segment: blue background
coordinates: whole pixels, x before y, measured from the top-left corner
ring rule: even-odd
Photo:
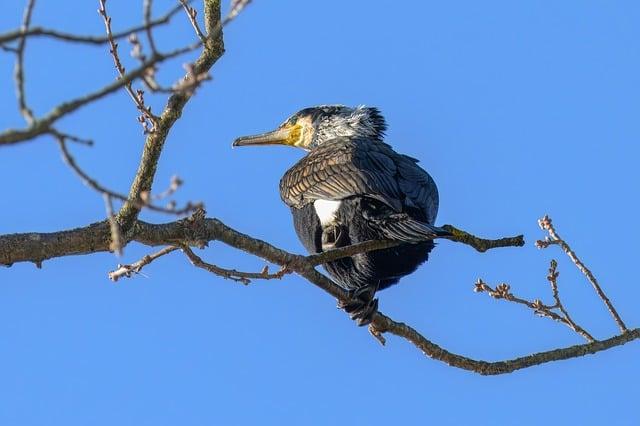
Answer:
[[[276,189],[280,177],[303,153],[282,147],[230,150],[234,137],[271,129],[301,107],[326,103],[378,105],[390,124],[387,140],[399,151],[419,158],[440,186],[441,202],[438,224],[451,223],[485,237],[525,233],[528,246],[480,254],[465,246],[441,241],[429,262],[397,286],[379,294],[381,311],[412,325],[448,350],[480,359],[497,360],[579,343],[581,338],[562,325],[535,317],[527,309],[471,292],[477,276],[492,284],[507,281],[517,295],[552,301],[545,277],[550,258],[559,258],[561,295],[576,320],[600,339],[617,333],[615,325],[587,282],[556,247],[540,252],[531,243],[544,235],[535,221],[549,212],[559,230],[594,271],[630,328],[640,325],[637,267],[640,106],[640,2],[630,1],[283,2],[256,1],[225,31],[227,52],[213,70],[213,80],[200,89],[172,130],[158,168],[155,190],[161,192],[176,172],[185,182],[175,199],[205,201],[209,215],[290,251],[303,252]],[[40,271],[31,263],[0,270],[0,425],[407,424],[638,424],[639,343],[635,342],[593,356],[545,365],[499,377],[484,377],[428,359],[408,343],[389,335],[386,349],[352,323],[329,296],[296,276],[242,287],[194,268],[177,252],[145,268],[143,276],[111,284],[106,273],[120,263],[131,263],[153,250],[132,243],[121,260],[107,253],[46,261]],[[101,220],[105,215],[103,199],[81,183],[62,162],[55,141],[45,138],[0,149],[0,233],[62,230]],[[71,145],[78,162],[104,185],[126,193],[137,166],[143,140],[132,102],[123,91],[62,120],[59,128],[97,141],[93,148]],[[70,46],[42,38],[28,42],[26,57],[27,97],[39,116],[58,103],[111,82],[116,74],[106,47]],[[36,6],[33,23],[80,33],[103,34],[96,1],[41,1]],[[0,52],[0,128],[24,127],[14,97],[11,54]],[[215,243],[200,255],[218,265],[258,271],[264,262]],[[170,27],[158,32],[157,43],[165,50],[194,38],[186,16],[178,14]],[[114,30],[140,23],[142,7],[135,2],[109,1]],[[19,26],[23,1],[5,0],[0,6],[0,32]],[[168,84],[182,74],[185,57],[164,66],[159,77]],[[123,40],[120,51],[129,69],[136,65]],[[165,97],[147,95],[154,111],[161,111]],[[167,221],[174,218],[144,212],[146,220]],[[157,15],[173,5],[170,1],[157,1]]]

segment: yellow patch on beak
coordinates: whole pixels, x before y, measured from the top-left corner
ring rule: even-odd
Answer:
[[[299,124],[294,125],[289,127],[288,126],[289,134],[285,143],[286,145],[295,146],[300,146],[302,139],[303,127]]]
[[[232,146],[271,145],[282,145],[306,148],[310,139],[310,136],[307,125],[310,125],[310,119],[304,118],[293,124],[285,123],[276,130],[256,135],[246,136],[238,138],[234,141]]]

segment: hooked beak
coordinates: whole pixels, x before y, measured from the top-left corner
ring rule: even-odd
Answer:
[[[232,145],[234,147],[240,146],[263,145],[292,145],[296,142],[292,137],[292,131],[295,126],[291,127],[280,128],[273,131],[268,132],[256,135],[246,136],[240,137],[235,140]]]

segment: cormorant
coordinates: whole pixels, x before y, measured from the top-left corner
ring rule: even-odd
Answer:
[[[397,283],[401,277],[411,273],[426,260],[434,245],[432,238],[449,234],[443,229],[433,226],[438,208],[438,190],[431,176],[417,164],[418,160],[396,152],[383,141],[386,128],[385,120],[377,108],[360,106],[355,108],[338,105],[325,105],[303,109],[291,116],[274,131],[236,139],[232,146],[280,144],[304,149],[308,154],[286,172],[280,182],[280,197],[291,209],[296,232],[303,245],[311,254],[370,240],[395,240],[404,243],[395,247],[355,255],[325,264],[326,270],[341,287],[351,292],[352,302],[340,304],[360,325],[368,324],[377,309],[377,301],[374,297],[375,292]]]

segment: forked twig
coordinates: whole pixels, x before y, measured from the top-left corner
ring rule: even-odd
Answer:
[[[134,91],[131,81],[123,85],[125,89],[132,99],[136,107],[141,114],[137,120],[142,124],[145,134],[155,131],[158,123],[158,117],[151,113],[151,108],[145,105],[144,95],[144,91],[140,89]],[[118,44],[114,41],[111,25],[111,17],[107,15],[106,0],[99,0],[100,8],[97,10],[103,19],[110,48],[110,52],[120,79],[125,77],[126,71],[120,60],[118,52]]]
[[[148,255],[146,255],[138,261],[132,264],[118,264],[117,269],[108,273],[109,279],[115,282],[122,277],[126,277],[128,278],[136,274],[139,274],[143,267],[149,264],[158,258],[179,249],[175,246],[168,246],[155,253]]]
[[[59,40],[64,42],[81,43],[92,45],[101,45],[109,42],[108,37],[104,36],[79,35],[42,27],[30,27],[25,31],[21,29],[10,31],[0,35],[0,44],[8,43],[23,37],[47,37]],[[117,40],[127,37],[132,34],[169,23],[172,17],[182,9],[182,5],[178,4],[161,17],[151,21],[147,24],[137,26],[124,30],[113,33],[113,38]]]
[[[57,141],[64,161],[80,179],[85,185],[98,192],[104,196],[108,196],[110,200],[116,199],[122,201],[128,201],[128,197],[124,194],[119,193],[106,187],[93,178],[78,165],[75,159],[68,149],[66,141],[70,140],[90,145],[94,142],[51,129],[49,132]],[[140,208],[146,208],[153,211],[181,216],[201,207],[201,203],[195,203],[188,202],[181,210],[174,207],[163,207],[155,205],[150,202],[152,197],[144,197],[142,193],[141,199],[137,201]]]
[[[185,0],[178,0],[182,6],[194,29],[198,37],[202,43],[206,43],[206,38],[199,25],[197,19],[197,10],[187,4],[189,3]]]
[[[474,287],[474,292],[484,292],[496,299],[501,299],[526,306],[532,310],[537,315],[549,318],[564,324],[583,337],[588,341],[592,342],[595,341],[592,335],[583,328],[575,323],[570,317],[560,300],[557,288],[557,272],[554,268],[558,265],[552,260],[547,279],[548,279],[551,285],[554,299],[556,303],[553,305],[546,305],[539,299],[531,301],[518,297],[513,294],[509,285],[505,283],[498,284],[494,289],[481,279],[478,279]],[[560,315],[553,310],[560,309]]]
[[[285,266],[275,273],[269,273],[268,265],[264,267],[261,272],[246,272],[230,269],[222,268],[216,265],[205,262],[198,256],[187,246],[182,246],[181,249],[193,265],[197,267],[205,270],[221,277],[235,281],[245,285],[250,284],[252,279],[260,279],[265,280],[276,279],[280,279],[286,274],[291,272]]]
[[[592,285],[598,296],[603,301],[622,333],[628,331],[628,329],[611,302],[602,289],[594,275],[590,270],[577,256],[566,241],[561,238],[552,224],[552,220],[547,214],[538,221],[540,228],[546,230],[550,235],[544,239],[536,241],[536,247],[543,249],[553,245],[559,245],[566,254]]]

